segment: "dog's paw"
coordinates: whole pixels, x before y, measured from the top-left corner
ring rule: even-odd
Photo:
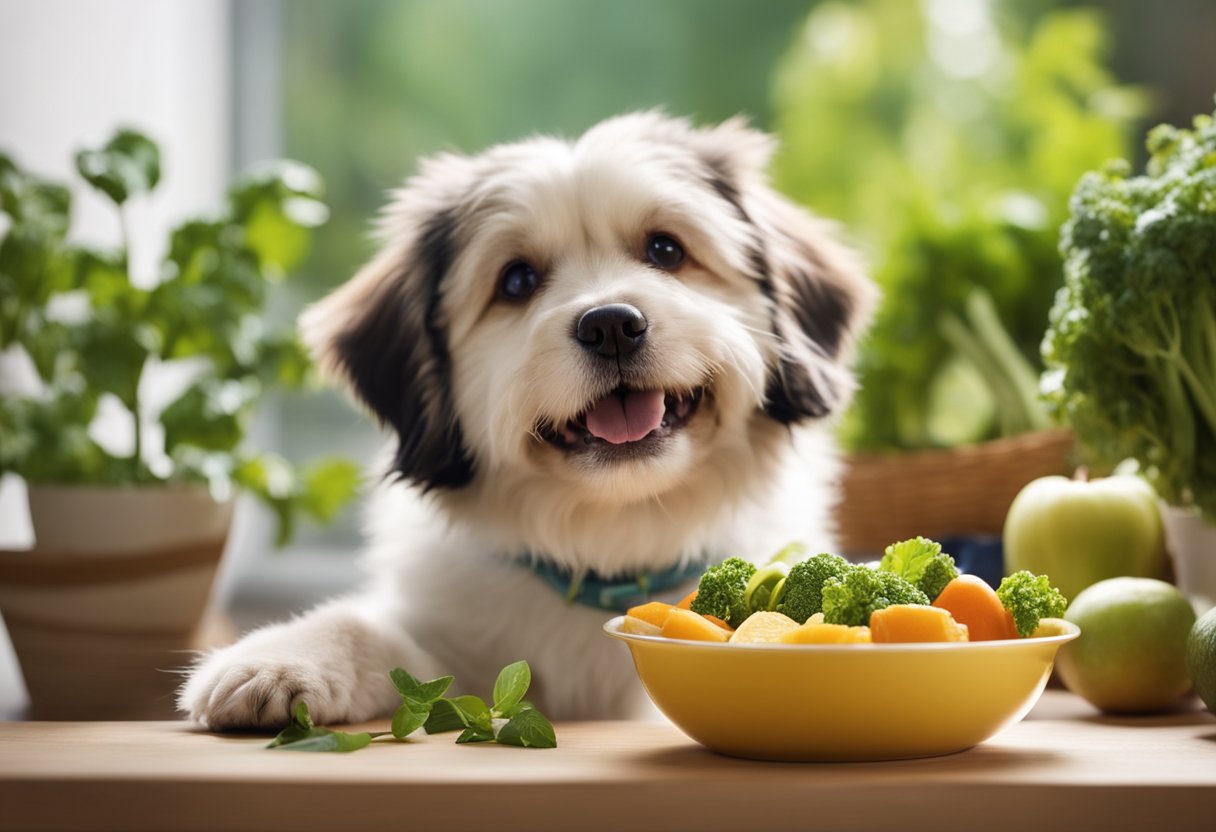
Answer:
[[[179,708],[200,724],[212,730],[247,728],[279,728],[289,723],[297,702],[305,702],[313,719],[319,724],[333,724],[358,720],[361,715],[352,714],[353,681],[331,667],[327,668],[303,658],[291,659],[228,656],[222,651],[207,659],[190,674],[179,695]]]

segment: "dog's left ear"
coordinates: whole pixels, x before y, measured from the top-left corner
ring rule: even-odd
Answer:
[[[857,255],[837,240],[830,224],[813,216],[772,189],[765,173],[776,144],[771,137],[748,127],[742,120],[734,119],[696,134],[697,148],[711,175],[710,185],[754,228],[752,262],[754,275],[773,304],[771,326],[780,343],[780,352],[768,374],[765,411],[783,425],[823,417],[846,405],[855,385],[847,366],[855,343],[869,321],[878,298],[878,290],[866,276]]]

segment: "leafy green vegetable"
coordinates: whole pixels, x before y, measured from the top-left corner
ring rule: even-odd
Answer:
[[[841,577],[829,578],[822,587],[824,622],[852,626],[864,626],[869,624],[870,615],[876,610],[897,604],[930,604],[928,597],[913,585],[894,573],[859,565],[853,566]]]
[[[1130,177],[1128,164],[1114,164],[1083,176],[1070,202],[1070,218],[1062,229],[1061,250],[1065,257],[1065,285],[1058,293],[1042,348],[1047,368],[1041,385],[1053,415],[1071,426],[1092,461],[1109,468],[1130,457],[1166,503],[1193,506],[1216,523],[1216,117],[1199,115],[1191,131],[1161,125],[1150,132],[1147,144],[1151,156],[1146,175]]]
[[[813,615],[823,611],[823,587],[827,581],[842,577],[855,567],[841,556],[823,552],[794,565],[784,583],[776,610],[802,624]]]
[[[1023,637],[1029,636],[1038,626],[1041,618],[1060,617],[1067,609],[1068,601],[1056,588],[1051,585],[1047,576],[1037,576],[1023,569],[1005,577],[997,590],[997,597],[1012,616],[1019,634]]]
[[[745,596],[747,584],[756,571],[756,565],[737,557],[731,557],[719,564],[708,568],[700,579],[697,594],[691,605],[692,612],[711,615],[726,621],[733,627],[739,626],[750,613]]]
[[[879,570],[895,574],[912,584],[932,601],[958,573],[954,560],[950,555],[942,552],[940,544],[922,536],[888,545],[879,566]]]
[[[521,747],[556,748],[556,736],[552,724],[524,697],[531,683],[531,668],[525,660],[507,665],[501,670],[494,688],[494,706],[489,706],[477,696],[465,695],[449,698],[443,697],[453,682],[453,676],[445,676],[422,683],[400,666],[389,673],[390,680],[402,698],[402,704],[394,714],[389,732],[343,733],[315,726],[304,701],[297,704],[292,721],[267,747],[291,750],[325,752],[349,752],[365,747],[378,738],[390,736],[400,742],[421,727],[428,734],[459,730],[458,744],[490,742]]]
[[[1066,199],[1080,173],[1126,153],[1129,130],[1142,108],[1137,92],[1117,85],[1106,65],[1107,40],[1101,18],[1093,11],[1023,12],[1016,3],[970,3],[967,21],[936,14],[934,4],[886,0],[815,4],[775,77],[776,131],[783,145],[775,160],[775,180],[784,192],[847,226],[869,256],[885,299],[857,357],[861,384],[843,427],[845,441],[855,449],[875,450],[961,444],[1033,425],[1037,408],[1026,394],[1026,374],[1013,355],[1038,366],[1038,346],[1061,268],[1056,232],[1066,215]]]
[[[0,474],[14,472],[33,484],[207,483],[217,499],[225,499],[239,486],[265,501],[279,517],[279,544],[286,542],[300,513],[326,523],[357,491],[360,471],[351,462],[327,459],[298,472],[282,458],[249,450],[243,444],[255,408],[269,390],[310,382],[309,361],[294,332],[267,327],[262,316],[268,282],[279,279],[304,255],[309,231],[325,219],[321,182],[312,170],[293,162],[268,163],[238,180],[230,190],[227,208],[208,220],[189,220],[172,231],[158,282],[148,290],[132,283],[125,203],[153,190],[160,179],[159,150],[149,138],[131,130],[121,130],[104,146],[78,153],[78,173],[114,203],[124,232],[120,249],[107,251],[74,246],[65,241],[71,207],[68,190],[25,173],[0,153],[0,209],[8,218],[0,239],[0,350],[17,344],[30,357],[43,386],[33,395],[9,395],[0,400]],[[156,415],[143,406],[138,395],[146,367],[156,362],[189,359],[197,372],[190,386]],[[93,441],[88,431],[104,395],[111,394],[128,410],[135,445],[129,458],[117,458]],[[84,304],[84,314],[69,320],[54,311],[55,302],[66,299]],[[163,428],[163,448],[147,447],[147,423],[155,417]]]
[[[337,732],[315,726],[305,702],[299,702],[296,706],[291,724],[277,735],[267,747],[296,751],[321,752],[350,752],[366,747],[376,737],[384,735],[379,733],[374,734],[366,732],[355,733]]]

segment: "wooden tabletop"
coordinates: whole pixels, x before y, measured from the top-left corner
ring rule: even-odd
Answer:
[[[836,829],[1029,830],[1211,829],[1216,812],[1216,718],[1196,706],[1167,715],[1137,718],[1104,718],[1070,694],[1049,690],[1027,720],[977,748],[948,757],[888,763],[822,764],[758,763],[710,754],[667,724],[610,722],[558,724],[559,749],[529,750],[489,745],[456,746],[449,734],[374,746],[351,754],[312,754],[265,750],[266,737],[207,735],[179,722],[73,723],[0,723],[0,829],[42,830],[391,830],[671,830]]]

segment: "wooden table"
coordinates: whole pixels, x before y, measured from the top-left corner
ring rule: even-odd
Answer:
[[[820,829],[945,830],[1210,830],[1216,825],[1216,717],[1195,709],[1147,718],[1105,718],[1069,694],[1049,690],[1027,720],[977,748],[948,757],[890,763],[834,764],[757,763],[710,754],[667,725],[640,723],[575,723],[558,725],[558,750],[524,750],[490,745],[456,746],[449,735],[373,747],[351,754],[308,754],[264,750],[265,737],[210,735],[177,723],[0,723],[0,829],[109,830],[393,830],[686,830]]]

